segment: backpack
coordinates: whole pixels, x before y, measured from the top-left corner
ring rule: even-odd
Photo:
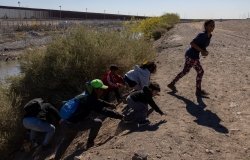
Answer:
[[[88,93],[84,91],[83,93],[77,96],[76,97],[69,100],[60,108],[59,114],[61,118],[66,120],[68,119],[74,114],[78,107],[80,102],[80,98],[87,97]]]
[[[23,108],[26,113],[31,115],[35,115],[42,110],[42,106],[43,100],[42,98],[36,98],[31,100],[23,107],[25,108]]]

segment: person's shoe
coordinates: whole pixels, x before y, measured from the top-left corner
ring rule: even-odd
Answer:
[[[125,116],[123,119],[123,122],[126,124],[133,123],[133,120],[130,119]]]
[[[196,93],[197,98],[198,97],[207,96],[210,94],[208,93],[204,90],[197,90]]]
[[[167,85],[169,89],[170,88],[173,92],[177,92],[177,90],[174,83],[171,83]]]
[[[150,124],[150,121],[146,119],[147,120],[145,120],[138,122],[138,126],[140,127],[145,126]]]
[[[74,156],[74,160],[81,160],[83,158],[80,154],[80,156]]]

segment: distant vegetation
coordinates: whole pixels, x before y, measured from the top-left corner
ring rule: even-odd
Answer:
[[[160,17],[156,17],[148,18],[144,20],[138,21],[137,23],[127,24],[127,25],[133,33],[134,32],[139,32],[144,34],[145,38],[149,39],[153,38],[155,40],[159,39],[161,36],[163,34],[170,29],[173,28],[174,25],[179,22],[180,18],[177,14],[171,14],[167,13]]]

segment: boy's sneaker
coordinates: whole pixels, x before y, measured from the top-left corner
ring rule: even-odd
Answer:
[[[208,93],[204,90],[197,90],[196,93],[197,98],[198,97],[207,96],[210,94]]]
[[[146,119],[147,120],[145,120],[138,122],[138,126],[140,127],[145,126],[150,124],[150,121]]]
[[[170,88],[173,92],[177,92],[177,90],[175,86],[175,84],[171,83],[167,85],[169,89]]]

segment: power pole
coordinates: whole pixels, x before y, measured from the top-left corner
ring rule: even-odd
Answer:
[[[60,21],[61,19],[61,5],[59,6],[60,8]]]
[[[87,19],[87,9],[86,7],[85,19]]]

